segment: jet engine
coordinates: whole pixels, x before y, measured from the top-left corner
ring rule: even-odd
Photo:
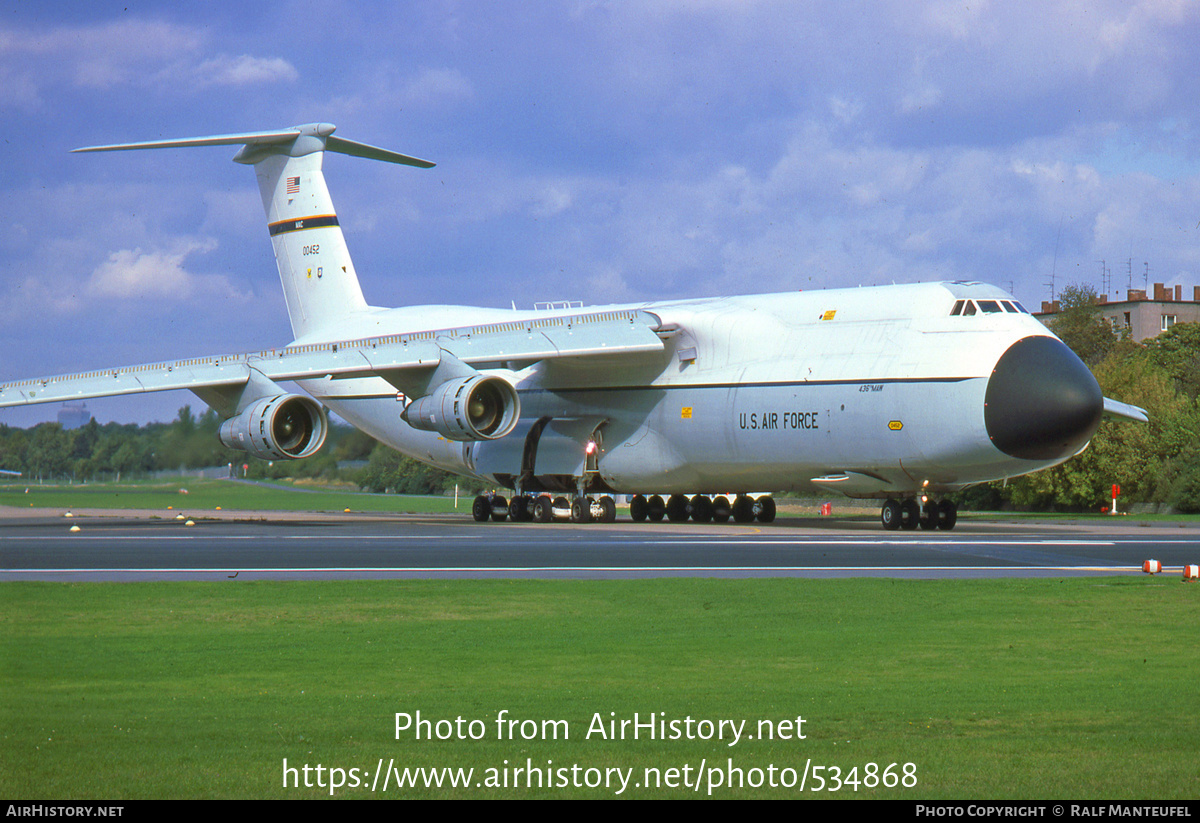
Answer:
[[[431,393],[415,400],[407,406],[401,416],[408,424],[418,429],[437,432],[448,439],[458,441],[492,440],[504,437],[514,428],[520,415],[519,398],[512,384],[500,377],[477,374],[447,381]]]
[[[315,453],[324,442],[328,428],[327,418],[321,405],[309,397],[296,394],[285,394],[257,400],[238,415],[223,422],[219,431],[220,442],[228,448],[245,451],[254,456],[265,459],[299,459]]]

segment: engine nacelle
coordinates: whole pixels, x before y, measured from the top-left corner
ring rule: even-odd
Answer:
[[[317,451],[324,442],[328,428],[327,418],[321,405],[309,397],[295,393],[259,399],[238,415],[223,422],[219,431],[220,442],[228,448],[245,451],[254,456],[265,459],[297,459],[309,456]]]
[[[458,441],[474,441],[499,439],[513,430],[520,416],[519,398],[513,385],[501,377],[476,374],[471,376],[447,381],[430,394],[411,402],[400,416],[416,429],[437,432],[448,439]]]

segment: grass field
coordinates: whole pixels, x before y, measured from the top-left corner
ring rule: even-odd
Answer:
[[[368,785],[380,759],[397,767],[474,768],[470,787],[377,792],[347,785],[334,793],[340,797],[611,797],[617,788],[557,788],[557,780],[599,780],[607,769],[633,770],[624,797],[696,796],[691,787],[636,787],[650,769],[665,780],[729,779],[729,761],[745,782],[797,780],[809,763],[805,796],[941,798],[1195,798],[1200,792],[1200,719],[1196,711],[1200,666],[1194,635],[1198,587],[1165,578],[933,581],[868,580],[422,581],[75,584],[0,584],[0,796],[20,798],[325,797],[328,788],[282,788],[284,758],[300,783],[318,781],[317,766],[359,770]],[[584,739],[592,720],[632,719],[634,713],[666,720],[742,721],[754,740],[714,740]],[[415,740],[409,730],[396,739],[395,713],[419,713],[426,720],[481,720],[482,740]],[[499,711],[518,721],[566,720],[569,739],[496,739]],[[758,723],[800,717],[805,740],[757,740]],[[867,788],[868,763],[899,777],[910,762],[916,787]],[[514,788],[511,770],[528,764],[552,772],[553,788]],[[715,788],[716,797],[793,797],[799,787]],[[818,765],[859,782],[830,795],[835,773]],[[476,788],[490,777],[510,786]]]
[[[218,506],[225,510],[300,511],[342,511],[348,507],[353,511],[410,513],[439,513],[456,511],[453,497],[381,495],[297,485],[293,488],[190,478],[180,478],[169,481],[158,480],[122,483],[60,485],[10,484],[0,486],[0,506],[75,509],[79,508],[160,509],[164,515],[181,510],[193,512],[214,511]],[[459,497],[457,511],[469,515],[472,497]]]

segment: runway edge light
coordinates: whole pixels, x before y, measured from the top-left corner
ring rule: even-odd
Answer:
[[[1192,565],[1185,565],[1183,569],[1183,578],[1185,582],[1188,581],[1197,579],[1200,575],[1200,565],[1190,564]]]
[[[1146,560],[1143,564],[1142,568],[1143,572],[1153,575],[1162,572],[1161,563],[1156,560]]]

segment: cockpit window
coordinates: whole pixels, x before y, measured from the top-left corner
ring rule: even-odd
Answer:
[[[964,306],[965,301],[961,300],[955,301],[955,303],[953,308],[951,312],[951,316],[957,316],[961,314]]]
[[[1029,311],[1021,304],[1019,302],[1013,301],[1016,307],[1020,313],[1029,314]]]
[[[1001,304],[1006,312],[1011,313],[1017,313],[1018,311],[1012,301],[1001,301]]]
[[[1002,311],[998,301],[990,300],[985,301],[978,301],[978,304],[981,311],[985,313],[1001,313]]]
[[[964,308],[963,313],[962,311],[963,316],[970,316],[975,315],[977,311],[975,303],[972,301],[967,301]]]

